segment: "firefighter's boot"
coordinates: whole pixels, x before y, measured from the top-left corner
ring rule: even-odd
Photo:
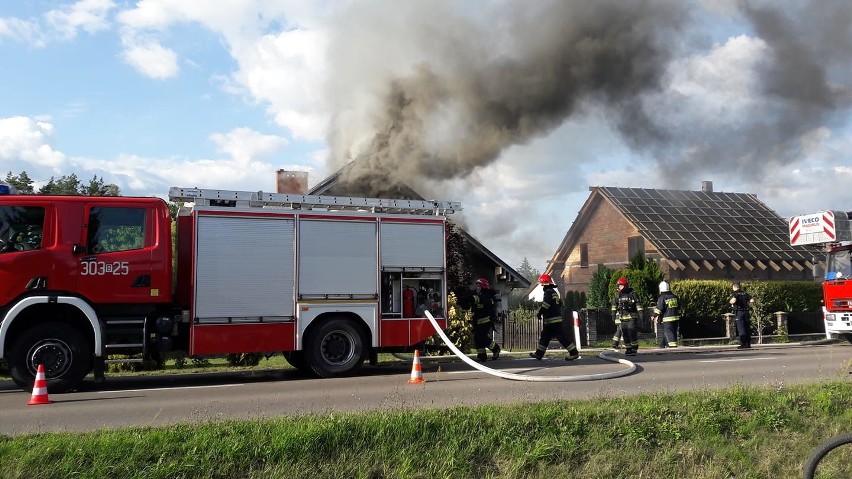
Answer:
[[[530,352],[529,355],[530,357],[538,360],[542,360],[543,356],[543,353],[542,353],[537,350],[538,351],[532,352]]]
[[[487,353],[478,353],[477,356],[477,360],[481,362],[483,362],[487,361]]]
[[[492,351],[492,360],[496,360],[498,359],[500,355],[502,350],[499,344],[495,344],[495,346],[493,350]]]
[[[617,340],[613,340],[612,345],[612,349],[619,349],[620,342]]]
[[[565,360],[568,361],[572,361],[578,359],[580,356],[579,352],[576,348],[576,347],[568,351],[568,355],[566,355]]]

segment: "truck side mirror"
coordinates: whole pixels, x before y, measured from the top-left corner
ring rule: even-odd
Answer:
[[[81,254],[85,252],[85,248],[82,245],[76,244],[72,246],[72,254],[77,255]]]

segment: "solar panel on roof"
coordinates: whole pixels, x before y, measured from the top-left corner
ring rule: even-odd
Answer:
[[[744,257],[743,251],[751,256],[782,257],[794,260],[810,256],[808,252],[792,250],[788,243],[786,219],[782,218],[752,195],[739,193],[709,193],[701,191],[666,190],[612,187],[601,187],[597,190],[610,199],[658,250],[667,257],[681,259],[689,257],[726,260]]]

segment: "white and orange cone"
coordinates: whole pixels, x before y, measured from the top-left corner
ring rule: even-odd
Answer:
[[[419,354],[419,350],[415,350],[411,374],[410,378],[408,381],[409,384],[426,383],[422,376],[422,371],[420,359]]]
[[[43,364],[39,364],[38,367],[31,398],[27,405],[35,405],[50,404],[51,402],[48,397],[47,387],[47,383]]]

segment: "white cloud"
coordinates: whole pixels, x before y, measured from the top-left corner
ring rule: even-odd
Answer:
[[[270,156],[282,150],[288,143],[287,139],[279,136],[269,135],[265,135],[248,128],[237,128],[225,134],[219,133],[211,135],[211,140],[218,145],[218,150],[227,154],[239,164],[250,164],[252,160]]]
[[[44,17],[47,23],[64,39],[69,40],[75,37],[79,28],[90,34],[109,29],[110,25],[106,15],[116,6],[112,0],[82,0],[72,5],[47,12]]]
[[[24,20],[12,17],[13,18],[0,18],[0,40],[7,38],[14,41],[27,43],[37,48],[44,47],[46,43],[39,26],[37,22]]]
[[[232,45],[234,56],[240,67],[233,75],[233,81],[245,88],[254,101],[267,105],[267,110],[279,125],[290,130],[295,138],[310,140],[320,140],[324,138],[328,121],[322,87],[326,72],[325,55],[326,39],[320,31],[292,30],[273,35],[266,35],[249,44]]]
[[[44,121],[37,121],[27,117],[17,116],[9,118],[0,118],[0,159],[4,164],[19,165],[32,165],[50,168],[56,168],[62,165],[66,160],[65,155],[58,151],[54,150],[51,144],[53,133],[53,125]]]
[[[46,12],[43,16],[43,23],[36,19],[26,20],[14,17],[0,18],[0,39],[5,37],[20,42],[26,43],[37,48],[42,48],[52,41],[65,41],[72,40],[76,37],[79,29],[91,34],[110,29],[109,12],[116,6],[112,0],[81,0],[76,3]]]
[[[237,162],[230,159],[149,158],[124,154],[113,160],[75,159],[87,171],[95,172],[104,171],[105,181],[117,183],[125,194],[130,190],[137,194],[155,195],[163,197],[171,186],[254,191],[262,188],[273,192],[275,187],[274,166],[261,161]]]
[[[246,95],[249,102],[264,105],[276,123],[291,132],[295,139],[323,140],[328,119],[321,90],[325,73],[325,35],[316,25],[325,3],[269,0],[219,0],[213,9],[208,3],[174,0],[141,0],[134,7],[121,12],[117,17],[122,27],[122,39],[126,46],[125,57],[132,66],[148,77],[166,78],[177,74],[177,53],[162,45],[165,40],[158,38],[171,26],[181,23],[197,23],[222,39],[238,67],[221,86],[225,92]],[[263,33],[267,29],[278,30],[272,33]]]
[[[156,79],[163,79],[175,76],[178,72],[177,55],[173,50],[164,47],[158,43],[146,40],[139,43],[133,43],[127,47],[123,54],[123,57],[125,61],[146,76]]]

